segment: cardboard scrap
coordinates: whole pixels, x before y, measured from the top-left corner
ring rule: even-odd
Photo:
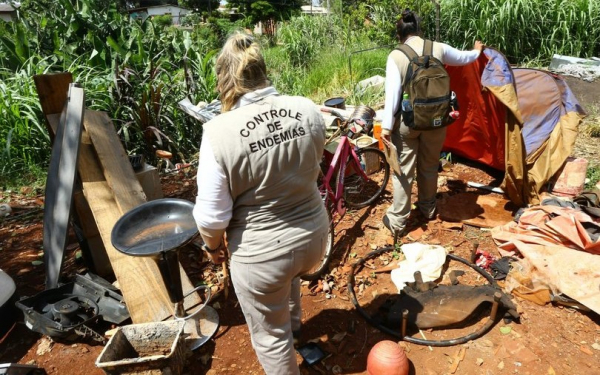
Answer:
[[[452,195],[447,195],[438,207],[440,219],[449,222],[460,222],[482,228],[490,228],[502,225],[513,220],[512,209],[514,208],[508,199],[495,195],[484,195],[471,192],[463,192]]]

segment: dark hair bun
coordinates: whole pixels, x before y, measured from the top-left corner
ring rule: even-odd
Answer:
[[[413,11],[412,11],[408,8],[406,8],[402,13],[402,21],[405,23],[416,23],[416,17]]]

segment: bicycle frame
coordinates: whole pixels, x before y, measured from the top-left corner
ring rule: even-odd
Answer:
[[[341,135],[338,146],[330,163],[326,174],[322,182],[321,193],[325,201],[326,206],[329,200],[333,206],[332,214],[336,211],[340,217],[345,214],[346,208],[343,195],[344,193],[343,177],[345,176],[347,163],[346,162],[349,158],[355,170],[365,181],[369,178],[361,167],[360,162],[352,144],[346,135]],[[330,182],[337,168],[339,169],[338,180],[336,186],[335,193],[331,187]]]

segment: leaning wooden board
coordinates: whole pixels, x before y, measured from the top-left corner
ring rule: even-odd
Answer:
[[[56,114],[61,112],[66,101],[69,87],[72,82],[72,74],[68,72],[59,73],[36,75],[33,76],[42,110],[45,115]],[[46,125],[50,138],[53,142],[57,129],[56,125],[52,130],[52,126],[47,120]]]
[[[128,163],[127,159],[118,161],[119,165],[108,165],[117,163],[114,159],[102,161],[98,156],[95,150],[100,149],[103,158],[108,151],[115,155],[124,155],[125,152],[110,120],[105,113],[87,110],[85,116],[78,170],[83,184],[83,191],[92,211],[112,266],[132,318],[133,323],[139,323],[165,320],[172,315],[173,308],[156,264],[151,259],[132,257],[121,253],[112,246],[110,239],[113,226],[124,213],[119,207],[132,207],[145,201],[140,199],[141,195],[133,195],[128,198],[125,192],[129,189],[138,192],[142,190],[134,176],[133,187],[119,186],[118,173],[133,174],[133,170],[129,171],[122,164]],[[193,288],[185,272],[181,269],[184,295]],[[186,298],[185,307],[189,308],[201,302],[196,293]],[[120,192],[118,198],[109,185],[105,176],[110,176],[113,186]],[[58,115],[47,116],[52,123],[58,121]],[[130,177],[124,176],[122,181],[129,181]],[[89,128],[95,135],[90,137]],[[87,141],[92,138],[92,143]]]

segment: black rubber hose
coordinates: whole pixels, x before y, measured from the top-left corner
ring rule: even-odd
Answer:
[[[493,326],[495,321],[490,317],[484,326],[472,333],[455,339],[443,340],[432,340],[420,339],[409,336],[404,336],[386,327],[375,322],[372,318],[359,304],[354,291],[355,275],[355,271],[357,267],[361,266],[368,260],[376,256],[394,249],[394,246],[387,246],[368,253],[365,257],[361,258],[353,265],[347,281],[348,293],[349,297],[358,313],[363,316],[368,323],[385,333],[389,334],[404,341],[420,345],[440,347],[459,345],[478,338],[482,336],[490,330]],[[451,254],[447,254],[447,258],[460,262],[472,268],[486,278],[490,284],[496,286],[495,280],[484,270],[476,265],[471,263],[464,259]]]

